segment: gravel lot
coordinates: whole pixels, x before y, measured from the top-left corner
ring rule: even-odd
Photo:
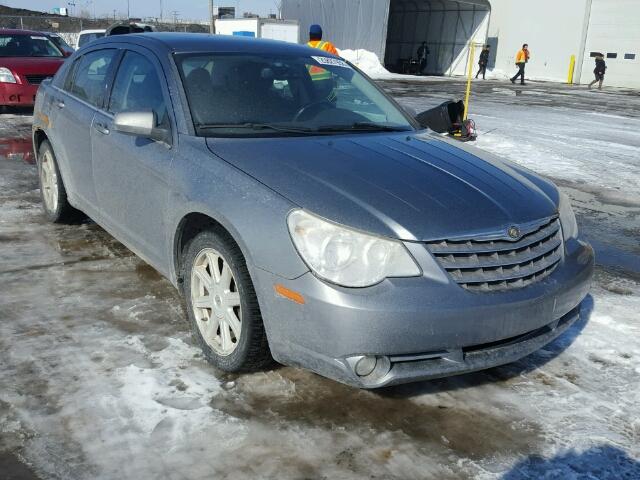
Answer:
[[[583,308],[581,321],[545,349],[517,363],[474,374],[376,391],[359,391],[294,368],[283,367],[250,375],[225,375],[208,366],[190,337],[181,299],[171,285],[97,225],[55,226],[47,223],[41,213],[36,173],[28,154],[31,118],[29,111],[0,115],[0,479],[251,479],[255,478],[480,479],[640,479],[640,191],[640,95],[622,90],[595,92],[549,83],[532,83],[524,89],[500,81],[475,82],[471,113],[481,131],[477,146],[522,164],[554,179],[573,200],[580,227],[596,248],[597,269],[594,287]],[[462,81],[383,82],[397,100],[420,110],[463,93]]]

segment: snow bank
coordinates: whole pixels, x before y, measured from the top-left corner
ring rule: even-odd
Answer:
[[[351,50],[351,49],[338,50],[340,56],[354,64],[372,78],[379,79],[385,79],[398,77],[398,75],[393,74],[384,68],[376,54],[364,49]]]
[[[373,79],[384,80],[405,80],[410,79],[413,81],[447,81],[450,77],[438,76],[434,76],[402,74],[392,73],[385,69],[375,53],[364,49],[351,50],[351,49],[339,50],[339,55],[343,58],[351,62]]]

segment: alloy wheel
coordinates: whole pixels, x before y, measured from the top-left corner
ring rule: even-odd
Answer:
[[[191,276],[191,304],[198,328],[203,338],[216,354],[223,356],[229,356],[234,351],[238,344],[241,333],[242,311],[240,297],[234,276],[227,261],[219,252],[212,248],[205,248],[199,252],[194,261]]]
[[[45,207],[51,212],[55,212],[58,205],[58,181],[56,169],[52,155],[49,151],[45,151],[42,157],[40,172],[40,180]]]

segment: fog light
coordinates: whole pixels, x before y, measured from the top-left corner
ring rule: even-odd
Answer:
[[[358,376],[366,376],[372,373],[376,366],[377,362],[377,358],[374,356],[364,356],[358,360],[354,368],[355,372]]]

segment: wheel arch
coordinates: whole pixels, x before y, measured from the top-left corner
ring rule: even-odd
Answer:
[[[232,233],[231,229],[226,227],[223,223],[215,218],[211,215],[197,211],[193,211],[184,215],[178,223],[175,231],[173,240],[172,257],[174,271],[177,285],[181,292],[183,284],[183,269],[182,260],[183,254],[190,240],[203,231],[208,230],[214,230],[222,234],[239,247],[246,262],[249,266],[249,259],[243,244],[238,239],[237,233]]]
[[[44,130],[40,128],[36,128],[33,132],[33,137],[32,139],[35,158],[37,159],[40,147],[44,140],[49,140],[48,136]]]

